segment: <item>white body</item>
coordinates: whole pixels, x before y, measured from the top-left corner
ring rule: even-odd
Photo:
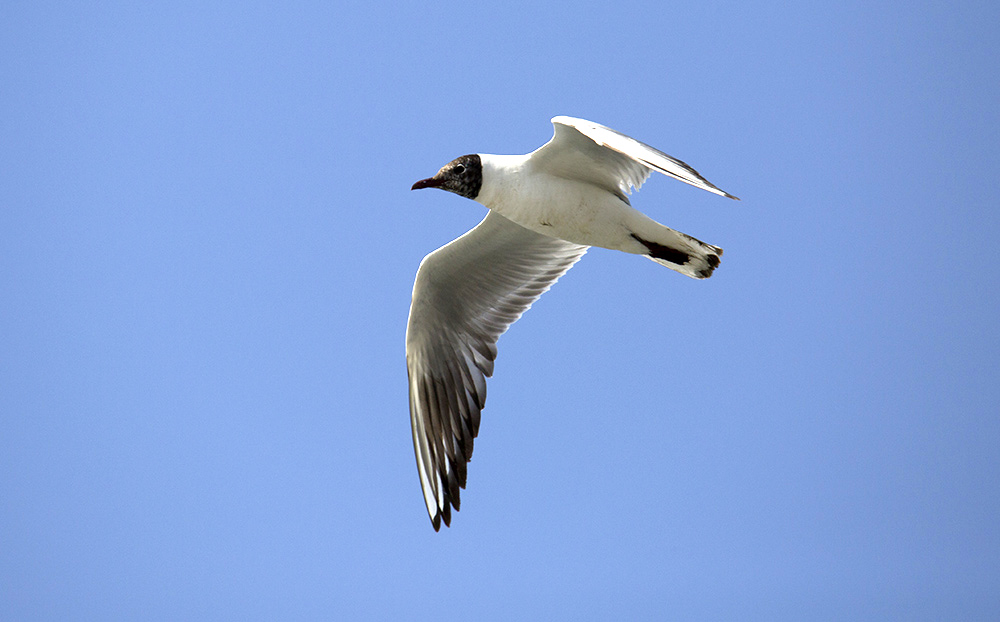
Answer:
[[[723,250],[659,224],[630,206],[626,195],[644,182],[653,170],[708,191],[732,198],[681,161],[611,129],[582,119],[555,117],[553,139],[530,155],[465,155],[443,167],[436,177],[416,183],[413,188],[440,187],[474,199],[491,210],[476,228],[425,257],[417,273],[407,329],[406,344],[413,443],[426,506],[434,528],[450,524],[452,508],[458,510],[486,396],[486,378],[492,375],[498,337],[593,245],[641,255],[695,279],[709,278]]]
[[[533,165],[531,155],[501,155],[479,154],[483,164],[483,184],[476,201],[499,214],[529,230],[584,246],[594,246],[636,254],[647,254],[647,249],[630,234],[635,234],[644,239],[657,240],[665,236],[673,237],[677,232],[658,223],[634,208],[622,196],[595,185],[554,175]]]

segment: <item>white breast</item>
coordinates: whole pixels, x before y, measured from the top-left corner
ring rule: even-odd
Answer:
[[[616,195],[594,185],[534,171],[525,156],[500,156],[479,154],[483,164],[483,184],[476,201],[527,229],[578,244],[611,248],[618,248],[626,234],[622,226],[631,208]]]

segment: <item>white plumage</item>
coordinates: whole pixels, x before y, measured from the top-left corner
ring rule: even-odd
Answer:
[[[653,170],[722,196],[737,198],[717,188],[685,163],[614,130],[589,121],[562,116],[552,119],[556,132],[550,141],[529,155],[467,155],[450,162],[433,177],[415,183],[413,189],[437,187],[477,200],[491,210],[483,221],[472,230],[424,258],[417,272],[407,329],[406,346],[413,441],[424,498],[434,528],[450,524],[451,508],[460,509],[460,497],[486,397],[486,378],[492,375],[498,337],[593,245],[641,255],[693,278],[707,278],[718,264],[723,250],[661,225],[630,206],[627,194],[641,186]]]

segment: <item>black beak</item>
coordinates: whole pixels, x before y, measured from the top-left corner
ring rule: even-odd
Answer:
[[[411,190],[414,190],[426,188],[436,188],[442,185],[442,180],[431,177],[433,178],[430,178],[418,181],[411,186]]]

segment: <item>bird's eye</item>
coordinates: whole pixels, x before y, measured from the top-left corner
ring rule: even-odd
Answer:
[[[464,174],[465,170],[465,166],[462,164],[457,164],[453,169],[454,172],[459,175]]]

